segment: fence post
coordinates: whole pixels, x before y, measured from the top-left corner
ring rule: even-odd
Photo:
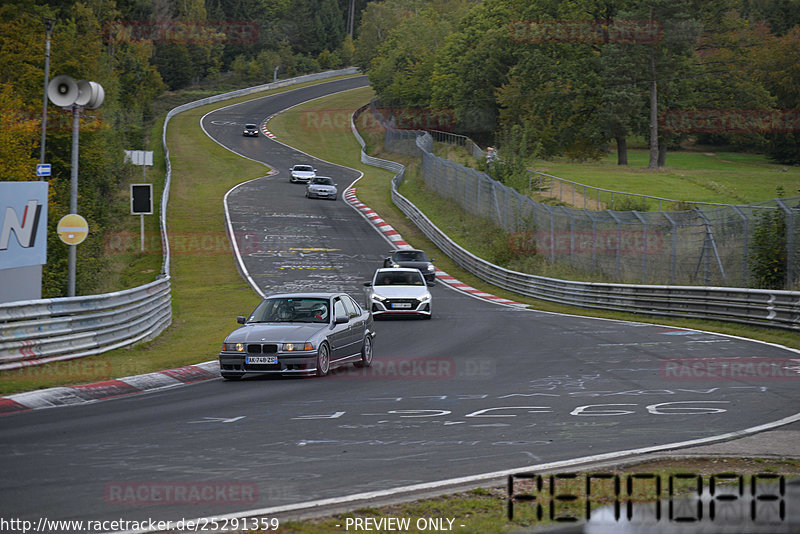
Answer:
[[[619,218],[614,214],[612,210],[606,210],[609,214],[617,223],[617,239],[616,262],[616,275],[619,280],[621,273],[621,224],[622,224]],[[613,192],[611,197],[613,198]],[[612,203],[613,206],[613,199]]]
[[[574,254],[575,248],[575,238],[574,219],[574,215],[571,210],[567,208],[562,206],[562,209],[566,212],[570,219],[570,264],[573,265],[575,264]]]
[[[781,199],[775,199],[776,202],[785,213],[787,217],[786,228],[786,270],[785,289],[790,290],[794,280],[793,266],[794,268],[794,215],[793,210],[788,207]]]
[[[642,257],[642,283],[645,284],[646,282],[646,268],[647,240],[647,234],[648,226],[645,220],[636,210],[632,210],[632,212],[643,225],[643,234]]]
[[[661,211],[662,215],[671,223],[672,227],[672,248],[670,262],[670,274],[669,283],[673,284],[675,279],[676,267],[677,239],[677,234],[678,232],[677,225],[673,218],[666,212]]]
[[[597,223],[596,218],[592,214],[590,210],[584,209],[584,214],[591,220],[592,224],[592,273],[596,272],[597,268],[597,261],[596,254],[597,240],[596,231]]]
[[[715,256],[722,277],[723,283],[727,283],[724,269],[716,245],[709,219],[696,206],[694,210],[705,223],[706,232],[706,236],[703,247],[703,253],[704,255],[709,244]],[[705,284],[710,286],[710,253],[705,258],[706,262],[705,269]]]
[[[540,206],[544,208],[549,215],[550,221],[550,262],[553,263],[555,262],[555,245],[554,212],[550,207],[545,204],[540,204]]]
[[[736,206],[731,206],[734,210],[742,219],[744,228],[743,229],[743,239],[742,262],[742,278],[740,287],[744,287],[747,285],[748,277],[749,243],[749,234],[748,219],[742,211]]]

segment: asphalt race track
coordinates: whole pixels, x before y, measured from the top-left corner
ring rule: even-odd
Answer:
[[[365,372],[351,368],[322,379],[249,379],[239,382],[212,381],[86,405],[26,412],[0,417],[0,500],[3,516],[27,519],[171,519],[192,518],[323,499],[715,436],[787,418],[798,411],[800,396],[794,380],[768,378],[688,379],[676,371],[674,359],[729,361],[773,357],[779,365],[798,354],[762,343],[673,328],[525,311],[472,298],[438,284],[433,289],[433,320],[378,320],[374,366]],[[242,124],[261,121],[279,110],[320,95],[364,85],[364,77],[321,84],[225,108],[204,117],[203,128],[220,143],[280,172],[236,187],[227,197],[233,231],[250,277],[264,293],[300,290],[344,289],[363,302],[363,285],[391,247],[340,195],[359,174],[308,157],[264,137],[241,137]],[[289,166],[309,161],[341,186],[337,201],[305,199],[304,185],[288,183]],[[197,353],[197,362],[215,359],[216,353]],[[235,317],[219,317],[235,328]]]

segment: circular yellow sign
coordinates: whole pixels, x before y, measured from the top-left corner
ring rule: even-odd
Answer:
[[[88,223],[82,216],[75,214],[68,214],[60,220],[57,227],[57,231],[61,240],[65,243],[71,245],[76,245],[82,243],[88,235]]]

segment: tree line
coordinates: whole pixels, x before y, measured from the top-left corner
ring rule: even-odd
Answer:
[[[690,138],[701,144],[725,146],[762,152],[779,162],[800,165],[800,0],[386,0],[367,4],[355,44],[355,62],[367,72],[383,106],[410,110],[450,110],[454,120],[451,128],[489,144],[498,144],[507,163],[541,157],[565,156],[578,160],[594,159],[615,146],[619,164],[627,165],[627,139],[636,135],[650,143],[650,168],[665,166],[667,153]]]

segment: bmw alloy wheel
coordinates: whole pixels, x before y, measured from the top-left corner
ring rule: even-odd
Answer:
[[[322,343],[318,349],[316,376],[323,376],[327,375],[330,369],[330,364],[329,349],[327,343]]]
[[[373,358],[373,354],[372,339],[370,335],[367,335],[364,340],[364,342],[361,353],[361,361],[355,363],[354,365],[357,367],[368,367],[371,365]]]

